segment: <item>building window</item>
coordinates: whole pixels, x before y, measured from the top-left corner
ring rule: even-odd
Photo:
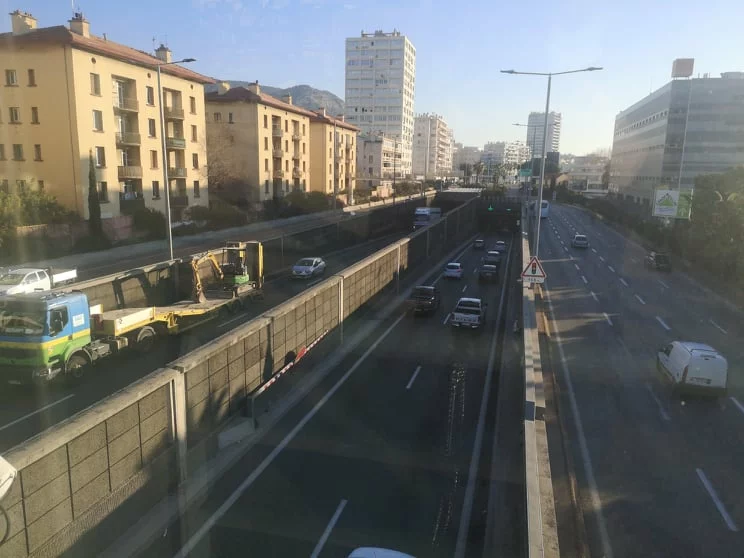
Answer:
[[[304,161],[302,161],[302,171],[305,172],[306,170],[306,162]]]
[[[332,158],[333,156],[333,152],[332,148],[329,148],[329,157]]]
[[[332,132],[329,132],[329,140],[327,141],[331,142],[333,139]]]
[[[148,119],[148,136],[152,138],[156,138],[156,124],[155,119]]]
[[[267,194],[267,196],[270,192],[269,187],[269,179],[265,180],[265,194]]]
[[[35,71],[34,69],[29,69],[27,70],[28,80],[28,86],[32,86],[30,87],[36,86]]]
[[[285,132],[289,132],[288,131],[289,120],[285,119]]]
[[[269,158],[265,159],[265,171],[269,171]]]
[[[109,201],[107,182],[103,181],[98,183],[98,193],[99,203],[108,203]]]
[[[196,99],[194,96],[190,96],[190,113],[192,114],[196,114]]]
[[[200,184],[198,180],[193,181],[193,197],[196,198],[200,198]]]
[[[34,160],[37,161],[42,161],[42,157],[41,146],[40,144],[35,144],[34,147]]]
[[[234,123],[233,117],[233,113],[231,112],[229,112],[228,115],[228,122],[230,123]]]
[[[9,107],[9,122],[12,123],[16,123],[14,124],[20,123],[20,111],[19,107]]]
[[[99,74],[94,73],[90,73],[90,92],[92,95],[99,96],[101,95],[100,78]]]
[[[221,122],[221,113],[216,112],[213,114],[214,122]]]
[[[7,86],[16,86],[18,85],[17,80],[17,75],[15,70],[5,70],[6,87]]]
[[[26,181],[24,180],[16,180],[17,191],[19,195],[25,193],[26,189]]]
[[[302,127],[302,134],[304,137],[305,133],[305,125],[303,122]]]
[[[150,160],[151,168],[153,169],[157,169],[158,167],[158,154],[157,150],[150,150]]]
[[[195,125],[191,125],[191,140],[192,142],[196,142],[198,141],[198,137],[197,126]]]
[[[306,145],[303,141],[302,148],[302,154],[305,155],[306,153]]]
[[[154,106],[155,102],[154,101],[154,88],[151,86],[146,86],[146,101],[147,105]]]
[[[34,124],[39,124],[38,107],[31,107],[31,123]]]
[[[4,144],[0,144],[0,160],[6,160],[5,152],[5,148]]]
[[[289,172],[289,160],[285,160],[285,171]]]
[[[19,161],[23,161],[24,159],[23,148],[22,144],[13,144],[13,160]]]
[[[199,165],[198,154],[194,153],[192,155],[192,166],[194,169],[198,169],[199,167]]]
[[[45,190],[45,184],[44,180],[37,180],[37,183],[39,191],[42,192]]]
[[[97,146],[95,149],[95,163],[97,167],[101,168],[106,166],[105,155],[105,149],[101,146]]]
[[[103,132],[103,120],[102,111],[98,110],[93,110],[93,127],[94,131]]]
[[[266,130],[268,127],[268,119],[267,115],[264,115],[263,118],[263,125]]]
[[[264,137],[264,149],[267,150],[269,149],[268,140],[268,138],[266,137]]]
[[[152,193],[153,199],[158,199],[160,198],[160,194],[159,181],[152,181]]]

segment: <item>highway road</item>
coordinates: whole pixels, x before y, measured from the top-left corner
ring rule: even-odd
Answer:
[[[290,274],[286,273],[266,283],[263,300],[253,299],[248,309],[218,322],[212,322],[156,345],[155,349],[144,355],[133,353],[101,361],[84,383],[76,386],[55,383],[42,389],[20,388],[0,390],[0,453],[98,401],[184,354],[244,323],[322,280],[317,278],[308,281],[291,279]],[[365,243],[327,256],[327,276],[336,273],[403,236],[396,234]]]
[[[468,247],[459,256],[467,275],[461,280],[440,280],[441,269],[433,270],[426,283],[436,282],[442,293],[442,306],[431,316],[414,317],[399,307],[353,352],[252,448],[210,490],[202,503],[166,530],[140,556],[282,556],[345,557],[355,547],[369,545],[393,548],[421,557],[481,556],[481,549],[466,544],[474,522],[483,520],[472,502],[477,478],[470,466],[482,458],[474,442],[489,398],[483,396],[489,373],[489,352],[497,339],[497,318],[501,297],[501,284],[478,284],[475,272],[483,253]],[[483,330],[454,331],[448,323],[450,311],[460,296],[481,296],[489,302],[487,324]],[[487,453],[492,443],[485,434],[482,449]],[[376,320],[374,310],[362,320]],[[486,392],[493,393],[495,381]]]
[[[552,305],[551,350],[554,371],[561,388],[560,408],[568,427],[592,556],[619,557],[663,557],[742,556],[744,545],[744,387],[742,380],[744,325],[741,313],[679,271],[664,273],[644,268],[644,249],[579,208],[552,204],[549,218],[543,220],[540,254],[547,274],[548,297]],[[657,349],[672,340],[700,341],[714,346],[729,359],[729,395],[715,400],[676,396],[654,368]],[[588,235],[592,248],[585,250],[571,248],[571,239],[576,232]]]

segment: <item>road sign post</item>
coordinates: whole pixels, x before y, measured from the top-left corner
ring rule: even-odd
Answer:
[[[544,283],[546,276],[545,272],[539,260],[536,256],[532,256],[529,262],[521,274],[522,281],[526,283]]]

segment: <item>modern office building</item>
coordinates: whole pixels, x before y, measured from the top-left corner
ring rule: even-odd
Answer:
[[[332,194],[336,192],[345,192],[348,204],[353,202],[353,193],[356,185],[357,141],[358,128],[345,121],[343,117],[337,118],[327,115],[324,108],[310,116],[310,190]]]
[[[525,142],[530,148],[534,157],[541,157],[544,133],[545,112],[531,112],[528,118],[527,133]],[[562,118],[561,113],[551,111],[548,115],[548,122],[546,152],[558,152],[560,147],[561,122]]]
[[[371,193],[384,197],[390,193],[394,171],[400,163],[399,143],[394,139],[382,134],[368,134],[358,136],[357,160],[358,178],[357,188],[370,190]]]
[[[310,153],[310,135],[311,119],[318,115],[313,112],[292,104],[292,98],[277,99],[261,91],[260,85],[256,82],[246,87],[232,87],[227,83],[220,83],[217,91],[206,94],[207,128],[207,144],[212,160],[211,174],[216,187],[223,188],[230,186],[229,190],[220,192],[220,196],[232,202],[243,202],[259,203],[282,197],[292,190],[307,191],[311,182]]]
[[[452,131],[441,116],[427,113],[416,116],[414,123],[414,134],[412,152],[412,172],[414,177],[420,177],[431,178],[449,176],[452,171]]]
[[[412,146],[414,131],[414,107],[416,50],[409,39],[398,31],[387,33],[379,30],[372,33],[362,32],[361,36],[346,39],[345,100],[345,114],[347,122],[357,127],[365,134],[381,134],[400,140],[401,154],[401,165],[399,171],[401,177],[409,177],[412,172]]]
[[[744,134],[741,127],[744,122],[744,72],[727,72],[718,77],[711,77],[706,74],[700,78],[674,79],[618,114],[615,123],[610,178],[610,192],[640,203],[652,204],[654,189],[660,187],[687,190],[693,189],[695,177],[699,175],[724,172],[730,168],[744,163]]]
[[[214,80],[172,63],[171,51],[163,45],[152,55],[92,34],[89,23],[81,13],[75,13],[68,26],[37,28],[37,20],[31,15],[17,10],[11,13],[12,32],[0,34],[0,56],[3,60],[4,86],[0,106],[0,189],[10,192],[39,189],[51,194],[64,206],[88,219],[89,161],[93,158],[102,218],[112,218],[145,207],[165,212],[163,165],[169,168],[170,200],[174,220],[179,220],[186,206],[208,205],[204,96],[203,85]],[[167,160],[162,160],[161,127],[156,68],[163,64],[161,78],[164,106]]]

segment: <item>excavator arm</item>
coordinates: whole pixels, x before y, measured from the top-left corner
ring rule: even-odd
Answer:
[[[199,272],[200,265],[205,259],[210,262],[215,279],[221,281],[225,278],[222,270],[214,255],[207,251],[207,253],[196,255],[192,258],[191,263],[193,278],[192,300],[196,303],[202,303],[206,301],[206,298],[204,294],[204,287]]]

